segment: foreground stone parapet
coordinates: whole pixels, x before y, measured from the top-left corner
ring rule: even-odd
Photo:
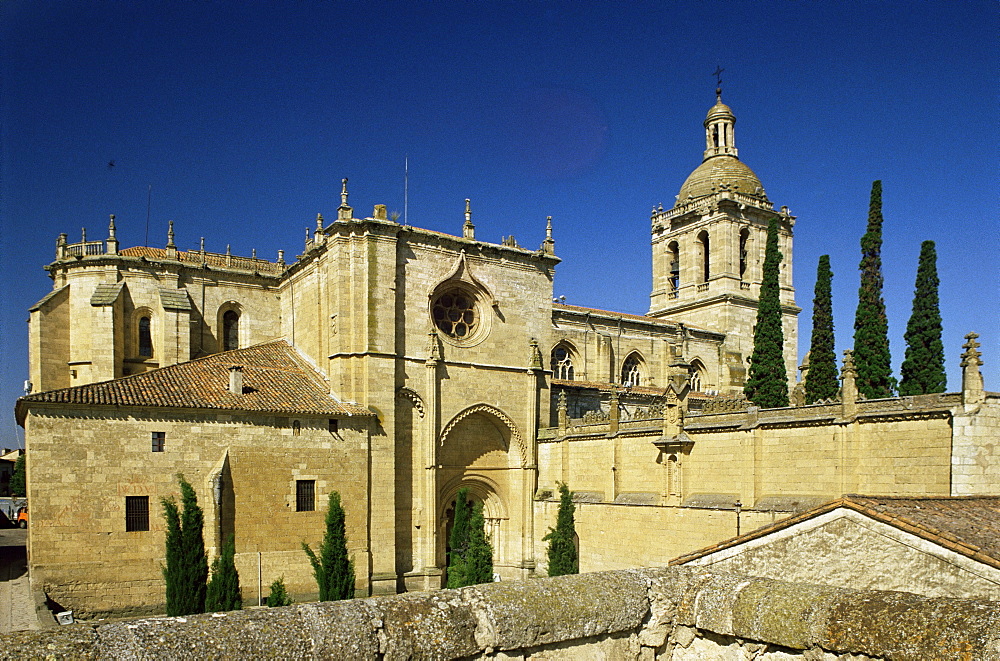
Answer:
[[[717,573],[695,568],[673,567],[665,569],[639,569],[485,585],[461,589],[177,618],[150,618],[94,625],[80,624],[42,632],[22,632],[0,638],[0,659],[41,658],[219,659],[232,658],[420,659],[488,658],[523,659],[533,655],[548,659],[608,658],[629,659],[793,658],[814,659],[1000,659],[1000,602],[922,597],[906,593],[850,590]]]

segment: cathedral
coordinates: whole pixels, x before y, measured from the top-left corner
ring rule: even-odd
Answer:
[[[582,570],[658,564],[752,526],[848,492],[950,495],[982,491],[1000,468],[952,470],[958,418],[1000,425],[997,406],[970,374],[968,392],[869,413],[847,386],[853,377],[846,364],[843,402],[761,412],[740,399],[752,347],[767,222],[779,219],[784,352],[790,386],[796,382],[797,313],[791,272],[794,215],[773,205],[756,175],[737,155],[734,114],[719,95],[704,121],[705,151],[670,208],[651,211],[652,281],[649,312],[643,316],[563,304],[553,299],[553,275],[559,263],[551,222],[538,249],[478,241],[469,200],[459,233],[449,235],[397,223],[380,203],[361,219],[350,204],[346,178],[335,220],[318,215],[300,256],[274,260],[176,248],[172,226],[165,247],[119,247],[112,215],[106,240],[72,242],[60,234],[48,272],[54,288],[29,310],[31,392],[16,403],[17,421],[25,428],[32,524],[29,546],[32,581],[54,601],[83,614],[162,612],[164,535],[161,500],[176,494],[178,473],[193,484],[205,513],[205,539],[211,556],[234,534],[245,604],[266,596],[265,586],[282,576],[296,599],[315,598],[315,585],[301,544],[321,541],[328,494],[337,490],[343,498],[359,596],[441,588],[444,579],[448,533],[457,490],[465,486],[484,507],[498,581],[545,573],[545,534],[554,521],[557,484],[565,481],[575,493]],[[979,364],[973,338],[967,350],[972,371]]]

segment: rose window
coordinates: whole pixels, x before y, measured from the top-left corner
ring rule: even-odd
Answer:
[[[452,288],[439,295],[433,303],[432,311],[434,322],[437,328],[448,336],[459,340],[469,338],[477,328],[478,321],[475,306],[475,299],[463,290],[458,288]]]

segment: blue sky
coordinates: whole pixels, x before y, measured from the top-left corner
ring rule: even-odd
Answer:
[[[998,114],[1000,11],[996,2],[422,2],[7,2],[0,3],[0,140],[0,259],[5,277],[0,304],[0,445],[16,445],[12,409],[27,373],[26,309],[51,288],[42,266],[52,260],[57,234],[105,238],[109,213],[115,213],[123,246],[145,243],[148,187],[152,188],[148,244],[165,244],[167,220],[174,220],[179,248],[194,249],[203,235],[209,251],[295,255],[317,211],[334,218],[343,176],[350,179],[350,202],[362,216],[378,203],[403,212],[404,159],[409,158],[409,224],[460,234],[465,198],[471,198],[478,238],[496,242],[512,233],[527,248],[541,244],[547,214],[552,215],[559,265],[554,290],[573,304],[645,314],[650,290],[649,211],[657,203],[669,208],[685,178],[701,161],[704,114],[714,102],[715,66],[723,66],[724,100],[734,109],[740,158],[757,173],[773,202],[797,215],[793,274],[801,308],[799,358],[806,352],[818,255],[832,255],[837,352],[850,347],[858,283],[859,241],[865,227],[871,181],[884,180],[884,266],[894,370],[902,360],[920,241],[937,241],[949,390],[958,389],[962,335],[980,332],[987,388],[1000,391],[1000,219]]]

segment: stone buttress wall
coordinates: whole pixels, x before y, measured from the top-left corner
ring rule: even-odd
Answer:
[[[476,658],[565,660],[586,658],[691,660],[747,658],[778,660],[888,659],[996,659],[1000,653],[1000,604],[988,601],[925,598],[905,593],[848,590],[676,568],[623,571],[484,585],[461,589],[177,618],[156,618],[87,626],[82,624],[41,632],[22,632],[2,637],[0,659],[43,658],[316,658],[345,659]]]

